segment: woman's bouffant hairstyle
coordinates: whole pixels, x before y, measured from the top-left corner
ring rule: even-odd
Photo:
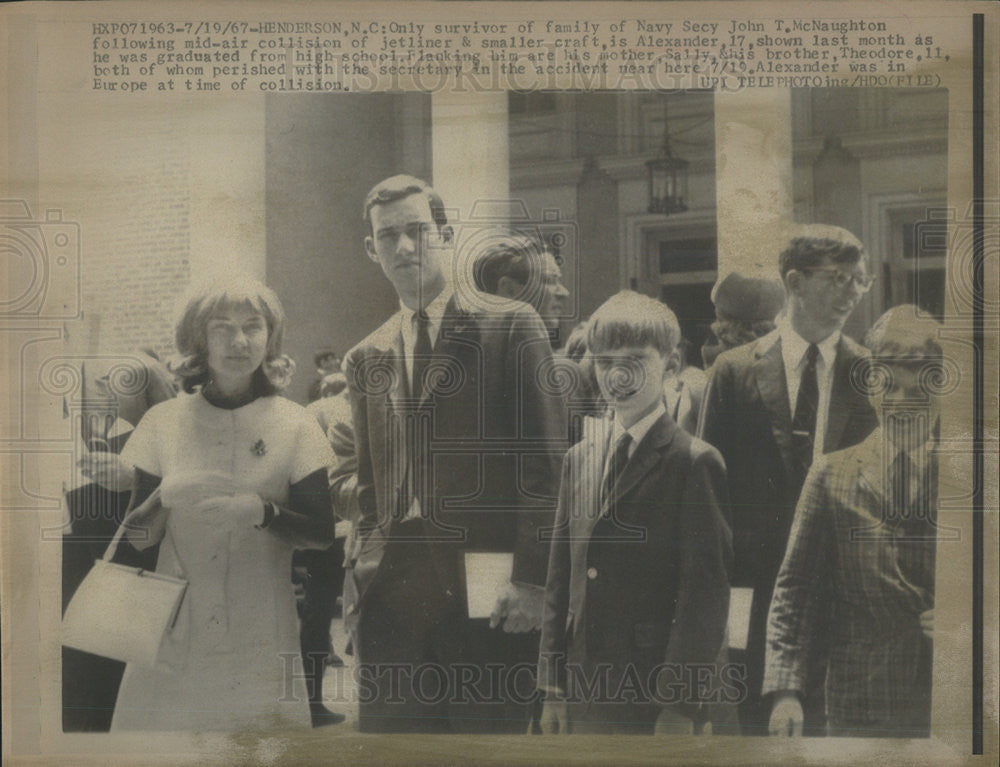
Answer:
[[[211,381],[211,372],[208,367],[207,325],[210,319],[223,308],[248,305],[266,320],[268,335],[264,363],[253,373],[252,388],[255,396],[270,396],[286,388],[295,370],[295,362],[281,352],[285,316],[279,300],[272,290],[258,281],[247,277],[234,277],[213,281],[193,287],[182,301],[175,325],[175,342],[179,357],[169,366],[179,379],[184,390],[189,393]]]

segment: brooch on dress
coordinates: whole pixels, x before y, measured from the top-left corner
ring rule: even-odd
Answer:
[[[267,453],[267,449],[263,439],[258,439],[251,447],[251,451],[254,455],[259,456],[263,456]]]

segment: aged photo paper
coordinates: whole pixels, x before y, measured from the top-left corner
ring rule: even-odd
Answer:
[[[3,643],[3,757],[6,764],[995,764],[998,754],[998,340],[1000,340],[1000,11],[993,2],[22,2],[0,8],[0,605]],[[569,403],[559,441],[610,444],[610,425],[596,382],[585,399],[571,355],[575,332],[613,293],[633,291],[668,305],[677,317],[688,383],[667,387],[664,413],[679,432],[703,438],[727,468],[735,526],[719,539],[740,558],[758,550],[741,537],[740,508],[754,504],[733,478],[765,478],[770,433],[753,437],[755,421],[720,394],[725,348],[779,332],[789,322],[778,255],[821,224],[861,243],[854,273],[833,266],[803,266],[798,277],[852,296],[833,306],[842,335],[862,344],[880,317],[894,307],[909,307],[913,328],[932,327],[940,360],[917,384],[941,402],[939,427],[933,427],[933,531],[927,584],[912,596],[913,665],[927,673],[929,728],[833,731],[799,738],[749,734],[750,698],[772,705],[761,689],[770,594],[783,561],[783,538],[766,584],[733,576],[716,624],[731,676],[711,702],[729,704],[730,722],[694,714],[698,734],[540,734],[535,689],[538,631],[525,632],[533,722],[517,732],[437,721],[447,731],[365,732],[359,699],[372,692],[358,674],[357,612],[347,587],[331,624],[333,652],[345,662],[320,668],[323,706],[347,720],[331,726],[213,725],[221,715],[205,678],[204,712],[178,728],[158,717],[157,700],[169,700],[168,682],[128,698],[140,723],[127,729],[110,724],[124,664],[64,647],[63,616],[69,599],[103,552],[132,496],[114,492],[89,502],[94,457],[118,454],[154,402],[159,363],[174,360],[175,315],[183,295],[222,276],[265,282],[285,309],[283,353],[296,363],[284,397],[305,406],[343,361],[348,377],[367,340],[402,308],[418,330],[398,332],[411,376],[419,328],[417,309],[390,277],[366,193],[383,179],[404,174],[430,183],[441,199],[448,226],[446,282],[478,317],[509,316],[501,283],[476,258],[509,234],[533,244],[557,276],[527,280],[548,368],[528,369],[523,348],[504,362],[515,383],[480,412],[530,410],[530,389]],[[491,462],[460,441],[441,451],[451,476],[441,480],[480,496],[518,492],[519,501],[552,520],[560,474],[542,492],[522,477],[554,443],[528,441],[535,415],[506,447],[491,447],[517,479],[490,477]],[[332,424],[361,414],[359,376],[342,383],[341,408],[321,422],[342,470],[334,499],[341,556],[360,571],[368,532],[355,516],[366,458]],[[496,595],[520,580],[518,555],[486,535],[486,542],[468,545],[455,602],[485,633]],[[574,560],[572,577],[590,594],[586,617],[559,613],[560,642],[603,609],[645,603],[670,588],[637,556],[611,598],[595,603],[605,569]],[[900,649],[873,640],[848,664],[847,698],[872,700],[901,683],[879,659]],[[819,376],[827,447],[813,441],[816,420],[802,433],[795,397],[781,387],[789,445],[805,433],[815,468],[851,415]],[[848,582],[854,559],[898,555],[855,526],[840,554],[806,561],[806,581]],[[250,653],[254,630],[279,615],[265,596],[234,644],[235,628],[207,629],[213,652]],[[668,629],[641,615],[619,631],[605,629],[604,646],[655,647]],[[280,705],[305,704],[305,675],[295,653],[268,658],[283,683]],[[667,535],[670,556],[708,574],[703,533]],[[490,366],[446,368],[434,379],[444,400],[478,375],[489,392]],[[278,437],[257,433],[240,456],[255,466],[276,458]],[[867,414],[867,398],[884,378],[857,366],[849,386]],[[404,526],[422,498],[417,475],[405,469]],[[225,582],[211,604],[238,625],[229,601],[245,584]],[[869,610],[848,593],[822,605],[820,613]],[[906,559],[869,577],[910,582]],[[711,605],[686,605],[688,626],[713,620]],[[615,461],[601,457],[578,470],[595,476],[593,489]],[[874,451],[867,469],[886,478],[891,456]],[[365,431],[359,447],[378,462],[380,438]],[[872,618],[881,632],[900,628],[891,613]],[[238,548],[219,573],[242,573]],[[538,600],[554,592],[542,567]],[[400,202],[374,203],[375,220]],[[827,687],[826,719],[838,719]]]

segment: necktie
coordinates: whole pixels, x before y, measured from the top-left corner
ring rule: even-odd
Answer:
[[[601,486],[601,506],[603,507],[608,500],[624,469],[628,459],[628,452],[631,441],[630,433],[626,432],[619,439],[606,469]]]
[[[421,309],[414,314],[416,325],[416,335],[413,350],[413,357],[411,391],[413,397],[419,399],[423,394],[424,373],[430,361],[432,350],[429,329],[429,316]]]
[[[400,507],[398,511],[400,521],[409,519],[415,511],[413,503],[415,498],[425,503],[422,470],[423,454],[421,443],[420,420],[417,414],[410,412],[405,415],[404,432],[404,458],[406,467],[399,497]],[[422,309],[413,314],[413,320],[416,324],[415,340],[412,352],[412,368],[410,386],[410,396],[415,399],[422,398],[425,373],[432,355],[428,316]]]
[[[804,469],[807,470],[811,464],[813,454],[819,397],[817,374],[817,363],[819,356],[819,350],[817,344],[810,344],[805,359],[805,365],[802,372],[792,424],[793,440]]]
[[[419,500],[422,505],[425,501],[424,490],[421,470],[424,458],[420,443],[422,438],[420,419],[418,415],[413,413],[407,413],[404,417],[404,443],[406,467],[400,494],[400,500],[399,519],[404,521],[411,518],[416,512],[414,505],[414,499]]]

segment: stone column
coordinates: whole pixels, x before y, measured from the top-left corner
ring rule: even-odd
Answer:
[[[718,275],[720,280],[734,270],[747,276],[778,278],[777,258],[793,218],[791,113],[791,91],[786,89],[745,89],[737,93],[717,92],[715,98],[716,170]]]
[[[474,247],[486,229],[504,226],[510,218],[508,107],[506,92],[442,91],[432,95],[432,183],[443,199],[456,235],[456,258],[453,278],[457,289],[464,291],[471,283],[471,263]]]

